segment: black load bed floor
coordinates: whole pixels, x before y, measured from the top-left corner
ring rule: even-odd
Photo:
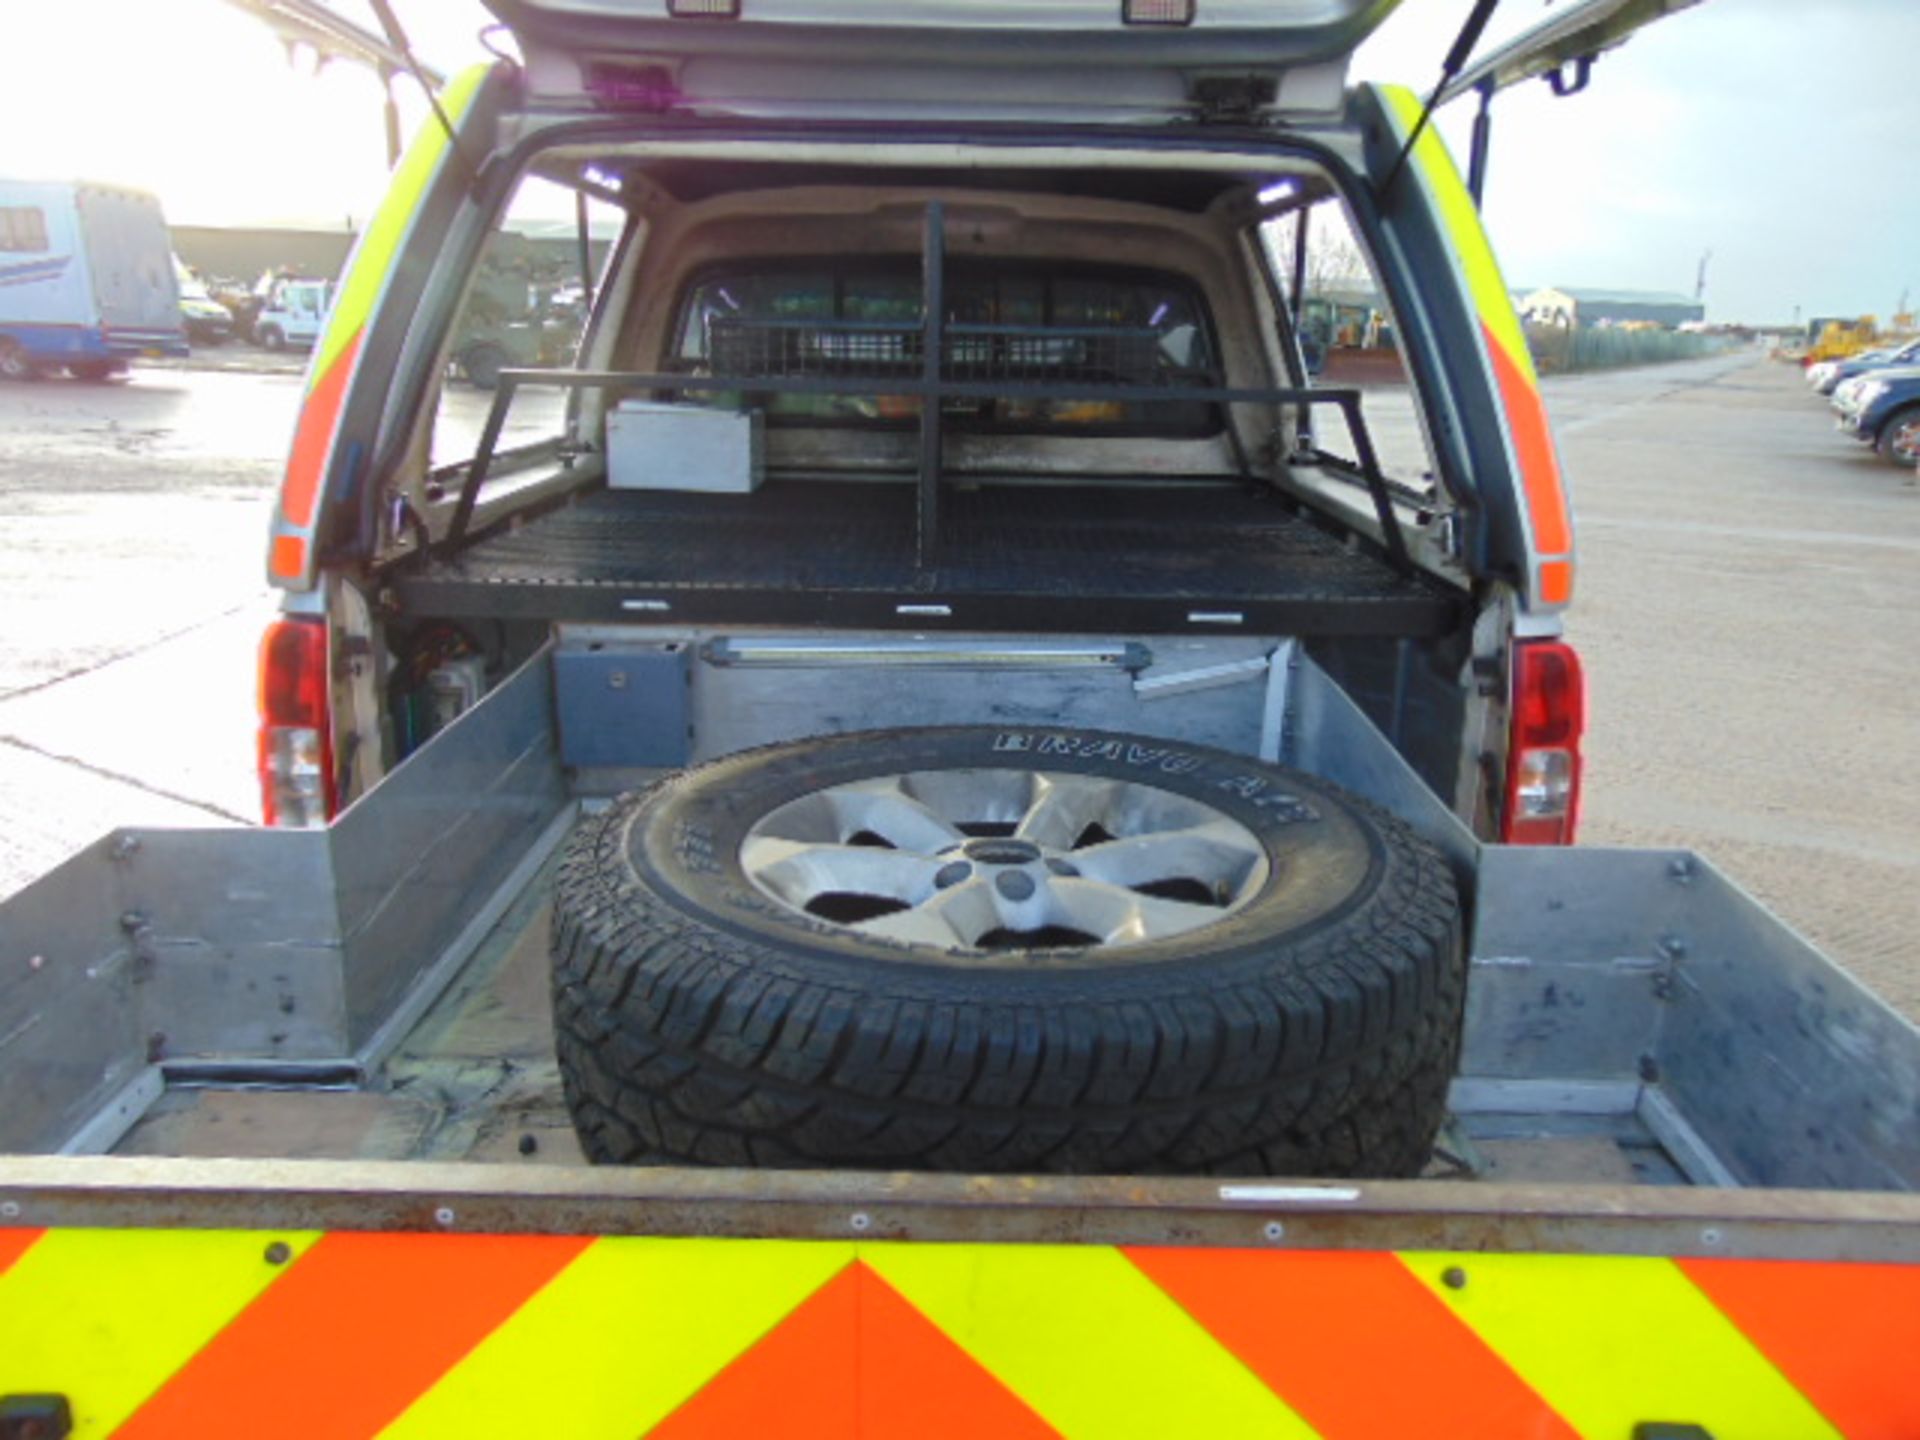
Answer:
[[[1162,633],[1201,629],[1301,635],[1437,635],[1454,624],[1462,597],[1424,575],[1402,575],[1375,554],[1352,548],[1253,487],[1225,485],[987,485],[942,491],[938,563],[920,571],[914,560],[915,491],[901,484],[787,481],[746,496],[602,490],[473,543],[462,555],[395,577],[402,598],[414,613],[581,621],[646,619],[703,624],[829,624],[842,626]]]

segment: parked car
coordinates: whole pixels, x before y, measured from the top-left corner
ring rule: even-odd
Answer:
[[[176,279],[180,293],[180,310],[190,343],[217,345],[225,343],[235,332],[234,316],[226,306],[213,298],[208,286],[175,255],[174,264]]]
[[[1904,344],[1878,347],[1840,360],[1823,362],[1809,368],[1808,381],[1819,394],[1831,395],[1841,383],[1873,370],[1901,365],[1920,364],[1920,338]]]
[[[1879,454],[1894,464],[1910,467],[1920,465],[1920,363],[1879,369],[1847,381],[1836,393],[1834,403],[1840,429],[1873,446]]]
[[[157,199],[144,192],[108,185],[0,181],[0,379],[29,379],[61,368],[77,378],[100,380],[124,371],[131,357],[188,353],[167,228]]]

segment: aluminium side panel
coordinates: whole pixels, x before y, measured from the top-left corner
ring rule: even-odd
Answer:
[[[0,1154],[56,1149],[146,1064],[146,1039],[138,1024],[135,991],[139,969],[130,933],[121,925],[112,837],[94,843],[0,905]]]
[[[343,970],[350,1050],[367,1041],[435,957],[451,945],[483,902],[512,872],[569,801],[560,767],[553,703],[551,653],[545,648],[348,810],[328,831],[336,871],[335,894],[344,946]]]

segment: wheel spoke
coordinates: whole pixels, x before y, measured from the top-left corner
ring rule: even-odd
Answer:
[[[1051,922],[1101,937],[1104,944],[1135,943],[1189,932],[1220,917],[1219,908],[1144,895],[1121,886],[1083,878],[1056,878],[1050,886]]]
[[[1125,888],[1176,879],[1193,879],[1217,891],[1224,885],[1229,899],[1240,891],[1265,858],[1242,827],[1223,821],[1191,827],[1132,836],[1092,845],[1072,853],[1071,863],[1087,878]]]
[[[825,787],[796,797],[764,816],[740,845],[739,864],[768,898],[852,934],[945,951],[1132,945],[1191,933],[1221,920],[1262,890],[1271,874],[1265,847],[1253,832],[1197,797],[1118,777],[1004,767],[973,770],[916,771]]]
[[[897,778],[838,787],[825,795],[840,821],[843,837],[865,832],[876,834],[901,850],[932,854],[961,844],[967,836],[960,829],[925,804],[902,791]]]
[[[1059,850],[1070,849],[1085,829],[1109,815],[1118,785],[1115,781],[1068,774],[1047,773],[1034,776],[1035,795],[1015,831],[1016,837]]]
[[[998,912],[985,882],[975,879],[936,893],[923,903],[905,910],[856,923],[850,927],[859,933],[944,948],[971,947],[998,924]]]
[[[741,867],[786,902],[803,908],[818,896],[831,893],[879,897],[916,905],[935,892],[934,878],[943,863],[936,858],[882,847],[817,844],[761,835],[748,838],[741,850]]]

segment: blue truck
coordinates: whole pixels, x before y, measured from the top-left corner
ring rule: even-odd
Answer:
[[[103,380],[122,372],[134,357],[188,354],[167,228],[157,198],[134,189],[99,184],[0,180],[0,380],[25,380],[60,369],[80,379]]]

